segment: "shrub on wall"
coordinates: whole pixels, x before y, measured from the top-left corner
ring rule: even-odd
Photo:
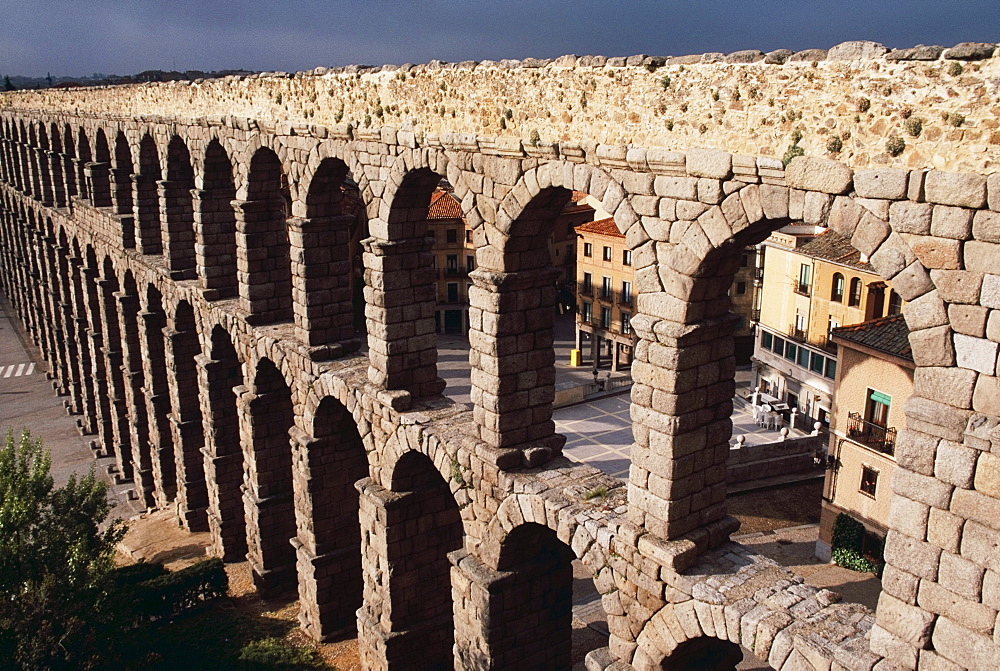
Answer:
[[[837,517],[834,524],[831,545],[833,562],[839,566],[859,572],[869,572],[880,576],[883,565],[881,542],[875,548],[870,547],[865,552],[865,527],[861,522],[844,513],[840,513]]]

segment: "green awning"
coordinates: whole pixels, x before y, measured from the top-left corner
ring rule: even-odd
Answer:
[[[871,400],[888,406],[891,405],[891,397],[888,395],[878,391],[872,391],[870,398]]]

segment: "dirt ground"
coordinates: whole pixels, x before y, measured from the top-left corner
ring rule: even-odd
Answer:
[[[820,518],[821,501],[823,484],[821,479],[800,484],[784,486],[766,490],[730,495],[727,499],[728,511],[742,523],[738,534],[745,534],[771,531],[784,528],[818,523]]]

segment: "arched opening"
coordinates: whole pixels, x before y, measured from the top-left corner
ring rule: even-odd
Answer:
[[[393,569],[388,576],[388,610],[392,631],[400,634],[398,638],[385,640],[386,656],[390,663],[420,658],[424,669],[453,669],[454,622],[448,553],[462,548],[463,530],[460,513],[447,483],[427,456],[418,452],[407,452],[396,463],[390,479],[390,488],[395,497],[386,505],[385,544],[386,561]],[[369,590],[381,591],[387,588],[368,585]],[[374,556],[365,562],[377,561]]]
[[[209,415],[205,424],[205,465],[209,504],[208,519],[212,540],[212,553],[227,562],[245,561],[247,551],[247,538],[244,507],[241,488],[244,476],[244,459],[239,437],[240,433],[239,418],[235,388],[244,384],[241,364],[228,332],[220,325],[212,329],[210,359],[198,363],[204,370],[205,381],[202,386],[207,392]]]
[[[339,344],[341,350],[351,351],[360,347],[356,327],[359,320],[355,310],[355,296],[359,295],[363,286],[360,240],[367,236],[367,219],[364,206],[355,183],[349,179],[347,165],[336,158],[327,158],[320,164],[310,184],[306,199],[306,219],[295,218],[288,221],[293,237],[292,254],[300,268],[298,281],[293,285],[293,297],[296,305],[295,318],[298,337],[312,347]]]
[[[246,312],[248,323],[259,325],[288,320],[292,318],[292,291],[290,245],[286,221],[290,204],[287,180],[277,155],[268,148],[259,148],[251,159],[247,187],[247,200],[237,202],[237,241],[242,250],[237,256],[237,263],[241,309]]]
[[[70,397],[70,413],[76,415],[82,414],[84,405],[84,379],[81,375],[82,371],[81,342],[78,324],[73,307],[74,295],[71,282],[73,267],[70,257],[71,251],[65,229],[60,227],[58,233],[57,275],[60,286],[60,312],[65,330],[68,373],[68,390]],[[15,248],[12,243],[9,248]]]
[[[195,275],[195,235],[193,214],[192,191],[195,187],[194,174],[189,152],[185,143],[179,136],[173,136],[168,144],[166,158],[167,167],[165,180],[158,184],[158,193],[165,232],[164,251],[172,279],[193,279]]]
[[[51,152],[47,158],[52,187],[53,205],[58,208],[66,207],[67,201],[67,196],[65,178],[62,136],[56,123],[51,123],[49,129],[50,146]]]
[[[509,575],[490,602],[490,612],[499,620],[490,624],[490,641],[491,657],[497,669],[535,669],[539,671],[571,668],[572,637],[573,551],[558,539],[552,530],[536,523],[526,523],[512,530],[502,544],[497,569]]]
[[[125,391],[129,413],[129,423],[131,434],[133,470],[137,496],[144,506],[149,507],[156,505],[155,491],[156,485],[153,474],[148,413],[145,392],[144,356],[142,342],[144,331],[140,329],[140,304],[137,286],[131,271],[127,270],[124,274],[121,293],[118,297],[121,305],[122,331],[127,386]]]
[[[843,302],[845,290],[845,279],[842,273],[837,272],[833,274],[830,300],[838,303]]]
[[[27,132],[25,154],[27,173],[29,180],[28,184],[29,188],[28,194],[39,201],[41,197],[41,181],[40,166],[38,161],[39,153],[37,149],[38,145],[36,137],[35,123],[28,123]]]
[[[369,377],[373,382],[386,388],[407,390],[416,398],[435,396],[443,391],[445,382],[437,376],[436,364],[437,356],[434,329],[434,283],[431,250],[433,242],[427,236],[427,210],[432,191],[440,181],[440,176],[426,168],[407,173],[392,198],[388,219],[364,244],[366,255],[365,282],[368,288],[366,309],[370,364]]]
[[[62,145],[63,149],[62,160],[62,164],[63,180],[65,184],[67,197],[67,202],[79,193],[75,165],[76,152],[75,151],[75,144],[71,127],[67,123],[63,130],[63,140]]]
[[[114,422],[111,409],[111,394],[109,386],[108,366],[103,346],[102,303],[100,297],[98,284],[100,268],[94,249],[88,244],[86,248],[85,265],[83,272],[86,283],[86,308],[90,323],[91,346],[93,351],[92,361],[95,378],[95,388],[97,416],[97,428],[101,450],[105,456],[117,456],[120,463],[122,455],[116,455],[116,447],[114,443]]]
[[[92,156],[91,145],[84,129],[78,129],[76,159],[73,161],[79,197],[84,200],[89,200],[92,196],[90,189],[90,184],[88,183],[86,167],[92,160]]]
[[[41,192],[39,196],[41,203],[45,206],[53,206],[54,200],[52,178],[52,172],[50,164],[50,145],[46,128],[44,124],[40,124],[38,128],[38,138],[37,163],[39,168]]]
[[[139,252],[146,255],[157,255],[163,253],[163,247],[160,218],[160,207],[157,183],[161,178],[159,155],[155,142],[151,136],[146,133],[140,143],[138,173],[133,176],[134,184],[134,206],[137,235],[136,247]]]
[[[166,316],[162,304],[162,295],[154,285],[149,285],[146,294],[146,310],[142,313],[143,337],[146,372],[144,392],[148,415],[152,420],[149,427],[153,475],[156,486],[156,501],[162,506],[175,499],[177,491],[177,478],[173,438],[170,419],[172,412],[168,381],[168,372],[165,353],[164,330],[166,326]]]
[[[208,529],[207,514],[208,496],[202,450],[204,446],[204,432],[199,394],[190,392],[200,386],[195,362],[201,351],[192,305],[186,301],[180,301],[177,305],[174,321],[174,329],[166,333],[174,379],[171,404],[174,409],[174,439],[177,444],[178,500],[178,511],[182,524],[190,531],[203,531]]]
[[[737,665],[743,661],[744,655],[741,646],[726,640],[709,637],[697,637],[685,641],[679,644],[674,650],[662,663],[661,667],[664,671],[676,669],[683,669],[691,671],[736,671]]]
[[[114,158],[111,172],[112,196],[115,214],[121,215],[123,245],[127,248],[135,248],[134,202],[132,177],[134,169],[132,154],[127,138],[122,131],[118,131],[115,137]]]
[[[355,421],[350,412],[334,397],[325,397],[317,408],[313,419],[312,440],[296,446],[296,477],[306,485],[300,493],[297,508],[300,520],[297,547],[299,556],[297,564],[305,570],[299,581],[301,610],[300,620],[308,634],[320,640],[355,627],[357,610],[362,604],[363,579],[359,498],[354,484],[368,476],[367,455]]]
[[[262,595],[271,596],[291,591],[296,585],[295,553],[290,541],[296,534],[292,478],[292,459],[289,431],[294,424],[291,392],[280,372],[270,360],[264,358],[257,364],[252,391],[247,393],[245,413],[250,429],[242,433],[250,440],[244,447],[247,468],[244,480],[244,496],[249,548],[248,556],[255,583]]]
[[[93,368],[90,343],[88,341],[90,326],[86,311],[85,278],[83,271],[83,260],[78,241],[74,236],[71,240],[69,285],[72,291],[72,308],[76,321],[79,352],[80,378],[83,382],[83,392],[81,398],[81,416],[78,423],[82,432],[86,434],[95,434],[97,421],[96,408],[95,373]]]
[[[482,439],[495,447],[539,446],[543,449],[532,452],[539,464],[561,450],[565,439],[555,433],[552,411],[555,389],[553,329],[559,271],[553,267],[549,244],[555,221],[572,195],[566,188],[550,187],[543,190],[529,202],[504,233],[508,236],[501,247],[480,247],[478,251],[479,269],[470,275],[476,287],[470,296],[473,309],[483,312],[481,319],[473,320],[471,362],[475,372],[472,379],[476,418]]]
[[[112,195],[110,178],[111,158],[108,142],[103,129],[99,128],[95,134],[94,160],[85,166],[85,171],[93,204],[96,207],[110,207],[112,203]]]
[[[208,145],[205,152],[201,190],[196,192],[194,217],[196,237],[199,243],[196,247],[196,264],[206,300],[230,298],[237,295],[236,219],[232,203],[236,196],[232,165],[227,153],[218,140],[213,139]]]
[[[117,458],[117,465],[122,478],[130,481],[133,477],[133,454],[129,405],[126,396],[124,370],[125,365],[118,294],[120,288],[115,270],[110,258],[106,256],[102,264],[101,301],[105,325],[104,344],[110,376],[110,400],[114,425],[114,444]]]

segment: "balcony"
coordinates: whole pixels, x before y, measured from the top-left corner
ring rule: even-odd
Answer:
[[[810,283],[803,283],[796,280],[793,284],[795,292],[801,295],[808,296],[810,295],[811,285]]]
[[[806,330],[793,324],[794,325],[789,325],[787,332],[788,337],[793,340],[800,343],[807,343],[807,334]]]
[[[864,420],[860,413],[852,412],[848,416],[848,427],[847,434],[850,439],[891,457],[894,453],[894,448],[896,437],[896,427],[886,427]]]
[[[578,285],[578,294],[585,296],[592,296],[594,292],[592,283],[579,282]]]
[[[439,270],[439,277],[443,279],[467,277],[469,271],[463,266],[459,266],[455,267],[452,267]]]

